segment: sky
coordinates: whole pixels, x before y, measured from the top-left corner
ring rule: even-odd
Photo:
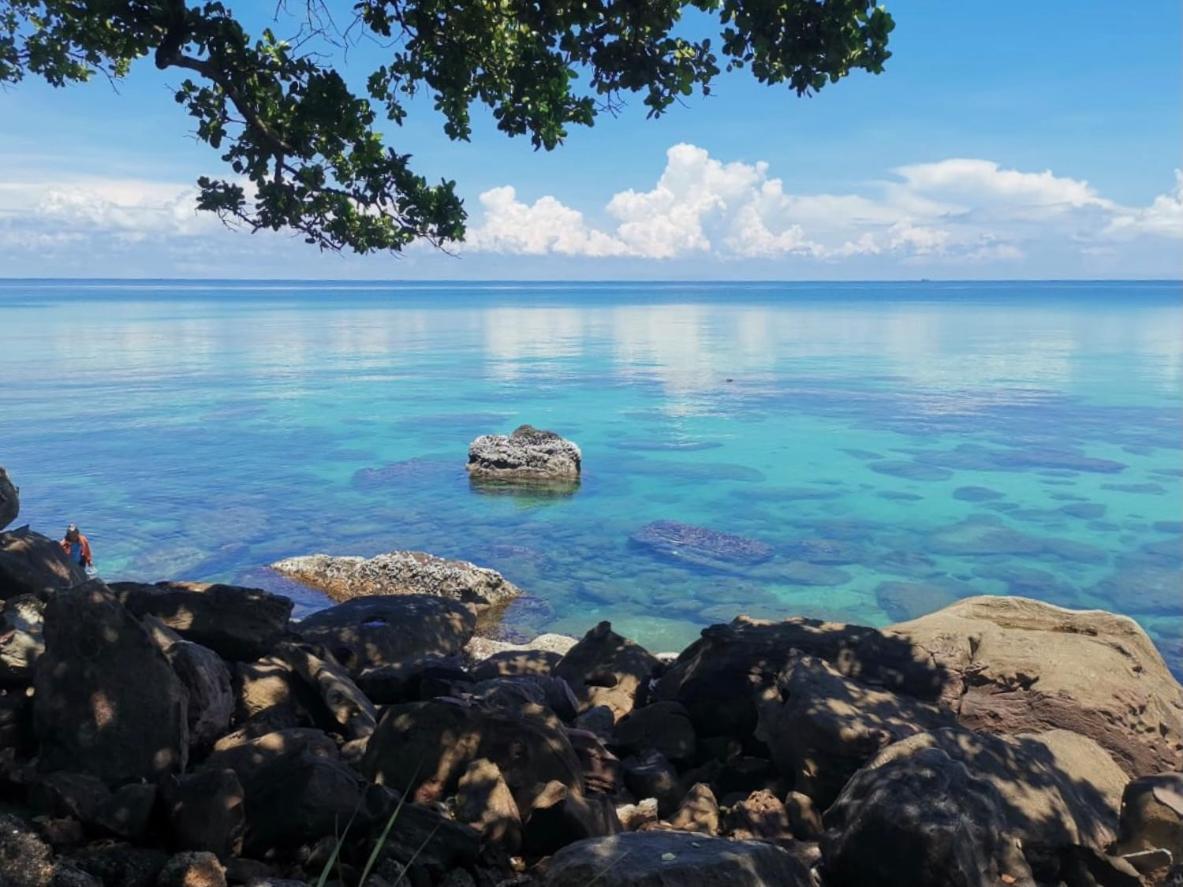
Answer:
[[[386,139],[430,179],[453,178],[469,212],[468,237],[449,254],[418,244],[400,254],[362,257],[321,252],[288,235],[227,230],[216,218],[193,209],[197,176],[225,174],[214,150],[194,139],[189,119],[171,97],[182,76],[141,59],[115,88],[104,79],[58,90],[31,79],[0,90],[0,277],[116,277],[398,279],[907,279],[1178,278],[1183,276],[1183,5],[1176,0],[1053,0],[975,4],[934,0],[900,0],[887,4],[897,23],[883,75],[856,73],[808,98],[757,83],[743,71],[721,77],[708,97],[694,96],[656,120],[647,119],[639,99],[591,128],[578,129],[554,152],[534,152],[527,139],[505,137],[480,113],[470,142],[449,142],[429,101],[416,101],[404,126],[388,125]],[[361,46],[350,53],[343,70],[355,83],[383,60],[380,46]],[[235,3],[251,28],[267,26],[274,3]]]

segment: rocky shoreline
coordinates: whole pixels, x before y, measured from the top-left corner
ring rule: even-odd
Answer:
[[[550,635],[516,646],[478,637],[478,618],[510,593],[483,569],[418,553],[293,563],[288,575],[330,577],[337,605],[293,623],[291,600],[259,589],[172,581],[153,584],[88,580],[53,541],[26,528],[3,531],[18,511],[16,491],[0,469],[0,883],[4,887],[220,887],[327,884],[566,887],[955,885],[1183,885],[1183,691],[1142,629],[1130,619],[1098,611],[1073,611],[1018,597],[975,597],[884,630],[801,618],[716,624],[677,656],[656,655],[600,623],[578,639]]]

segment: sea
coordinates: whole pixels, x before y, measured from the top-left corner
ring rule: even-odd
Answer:
[[[743,614],[772,619],[796,615],[883,626],[977,594],[1018,594],[1073,608],[1104,608],[1132,616],[1146,628],[1177,675],[1183,672],[1183,288],[1176,282],[604,283],[0,280],[0,460],[22,490],[22,522],[55,537],[74,521],[90,539],[104,579],[228,581],[289,593],[302,616],[331,602],[267,570],[277,558],[314,553],[367,555],[410,548],[493,567],[525,591],[495,631],[518,641],[547,630],[579,635],[601,620],[656,652],[682,649],[706,626]],[[565,491],[474,486],[465,470],[468,443],[480,434],[509,432],[522,423],[559,432],[583,449],[582,483]]]

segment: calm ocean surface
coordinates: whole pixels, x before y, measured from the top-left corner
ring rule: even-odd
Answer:
[[[233,580],[293,591],[262,568],[279,557],[314,552],[370,554],[393,549],[421,549],[497,568],[531,595],[511,610],[506,634],[581,633],[602,618],[654,650],[679,649],[707,625],[743,612],[766,617],[803,614],[881,625],[974,593],[1017,593],[1073,607],[1102,607],[1133,615],[1149,630],[1178,674],[1183,670],[1183,297],[1177,283],[680,284],[367,284],[0,281],[0,459],[23,489],[23,521],[55,536],[72,519],[90,536],[104,578]],[[467,443],[480,433],[509,431],[524,421],[555,430],[581,444],[585,457],[583,486],[572,496],[493,495],[471,488],[464,470]],[[762,541],[775,555],[759,565],[719,570],[663,559],[629,537],[657,519],[679,521]],[[316,594],[296,590],[301,612],[325,604]]]

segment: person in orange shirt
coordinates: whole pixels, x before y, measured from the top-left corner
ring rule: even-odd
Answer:
[[[84,568],[93,567],[93,560],[90,545],[86,536],[81,533],[76,525],[71,524],[67,527],[64,538],[59,543],[70,561],[78,564]]]

